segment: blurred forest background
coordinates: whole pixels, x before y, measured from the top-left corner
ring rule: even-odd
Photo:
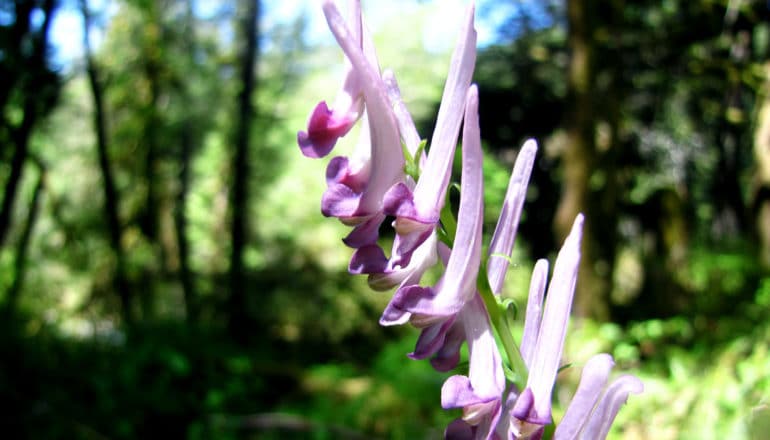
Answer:
[[[376,322],[389,294],[371,292],[363,281],[344,272],[351,252],[339,242],[346,228],[319,214],[325,163],[301,157],[294,138],[317,101],[334,99],[341,76],[342,56],[331,40],[315,38],[310,25],[322,12],[313,1],[305,14],[277,20],[264,12],[283,2],[172,0],[5,0],[0,3],[0,387],[3,438],[440,438],[447,422],[458,415],[440,409],[440,387],[446,376],[406,357],[417,336],[412,329],[380,328]],[[534,259],[553,256],[577,211],[587,213],[583,261],[565,361],[576,365],[563,372],[555,396],[557,421],[589,356],[602,350],[614,354],[619,370],[639,375],[647,388],[621,411],[613,439],[770,439],[770,9],[762,0],[550,0],[481,1],[476,16],[492,30],[480,47],[475,80],[480,87],[488,230],[494,225],[517,149],[526,137],[536,137],[541,145],[506,292],[523,304]],[[461,2],[363,0],[373,27],[382,65],[394,69],[424,138],[430,137],[455,32],[443,17]],[[79,49],[77,58],[63,63],[54,48],[51,23],[66,14],[78,17],[79,31],[66,36]],[[426,47],[424,35],[435,31],[447,36],[444,45]]]

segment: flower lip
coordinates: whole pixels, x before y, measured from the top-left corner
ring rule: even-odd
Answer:
[[[337,140],[347,134],[353,126],[357,120],[357,115],[346,115],[342,117],[336,116],[328,107],[326,102],[322,101],[315,108],[311,115],[307,131],[302,131],[298,132],[297,139],[301,151],[306,157],[315,158],[321,158],[329,154],[336,144]]]

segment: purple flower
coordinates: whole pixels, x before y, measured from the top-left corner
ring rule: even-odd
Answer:
[[[415,249],[422,244],[434,230],[439,220],[451,174],[451,170],[466,98],[466,93],[470,85],[474,69],[476,56],[476,32],[474,28],[474,7],[473,2],[467,10],[458,43],[454,49],[433,135],[430,145],[430,149],[419,179],[414,188],[402,182],[391,188],[385,196],[383,208],[386,214],[396,217],[394,224],[397,233],[389,266],[390,269],[406,266],[409,262]]]
[[[379,321],[384,325],[401,324],[409,320],[415,325],[422,328],[435,325],[446,326],[446,322],[454,317],[473,296],[476,291],[476,282],[481,256],[481,237],[483,221],[483,191],[482,158],[478,120],[478,89],[472,85],[467,91],[463,137],[461,194],[458,215],[459,219],[453,248],[446,264],[446,271],[436,285],[431,287],[423,287],[416,285],[402,285],[396,292]],[[443,329],[443,334],[449,327]]]
[[[548,288],[544,310],[535,341],[532,332],[526,335],[528,339],[521,342],[523,347],[534,346],[528,366],[529,374],[525,389],[518,396],[511,412],[510,431],[517,438],[526,438],[542,430],[544,426],[551,423],[551,396],[562,353],[575,287],[580,257],[580,244],[582,232],[583,216],[578,215],[569,234],[556,259],[553,276]],[[542,273],[542,267],[535,273]]]
[[[338,138],[344,136],[363,115],[364,107],[364,100],[361,77],[348,60],[345,78],[342,87],[331,110],[325,101],[320,102],[314,109],[309,119],[307,131],[298,132],[297,139],[301,151],[306,157],[319,158],[326,156],[334,147]],[[369,53],[369,57],[374,59],[374,54],[370,44],[364,45],[360,0],[351,0],[350,5],[350,37],[360,48]]]
[[[477,293],[461,312],[458,319],[468,343],[469,355],[469,376],[457,375],[449,377],[442,386],[441,402],[444,409],[463,408],[463,417],[450,424],[445,433],[446,438],[458,439],[494,439],[494,431],[501,414],[501,400],[505,385],[502,363],[492,331],[486,309],[480,296]]]
[[[322,200],[322,214],[339,218],[342,222],[355,228],[345,240],[348,245],[359,247],[376,242],[378,227],[386,216],[382,212],[383,198],[387,190],[395,184],[404,180],[404,162],[397,119],[392,109],[387,86],[380,74],[372,49],[368,49],[368,38],[360,38],[364,28],[360,25],[360,11],[358,3],[354,1],[354,28],[359,29],[351,31],[332,1],[326,0],[322,6],[330,28],[351,66],[342,101],[354,103],[352,107],[355,111],[344,111],[345,116],[338,120],[331,117],[327,118],[320,112],[319,123],[324,129],[299,134],[300,146],[304,140],[319,140],[309,149],[320,154],[326,152],[337,138],[348,130],[347,123],[354,119],[352,115],[358,115],[358,100],[361,95],[365,106],[365,117],[361,139],[352,158],[336,157],[329,163],[326,174],[327,187]],[[311,126],[315,122],[311,116]]]
[[[607,354],[599,354],[592,357],[584,366],[578,388],[564,416],[554,432],[554,440],[565,440],[578,438],[597,439],[604,439],[608,432],[621,405],[626,401],[629,394],[640,394],[643,390],[643,384],[638,378],[628,375],[620,376],[607,387],[607,382],[610,371],[614,363],[611,356]]]

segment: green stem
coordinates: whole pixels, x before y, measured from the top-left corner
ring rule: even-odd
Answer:
[[[499,303],[498,298],[492,291],[485,276],[486,272],[486,262],[480,268],[477,280],[477,288],[485,305],[499,351],[507,357],[509,367],[514,374],[513,382],[522,389],[527,380],[528,370],[513,336],[513,330],[505,314],[507,310]],[[457,227],[456,220],[452,212],[449,200],[449,192],[447,192],[447,200],[440,214],[440,218],[443,230],[439,235],[440,239],[452,249]]]
[[[485,304],[490,321],[496,335],[496,340],[498,344],[498,348],[506,355],[511,369],[517,377],[514,381],[520,388],[526,383],[528,371],[518,346],[513,337],[513,331],[505,315],[506,311],[501,307],[496,297],[492,292],[485,280],[479,278],[477,285],[480,294]],[[480,275],[487,271],[481,270]]]

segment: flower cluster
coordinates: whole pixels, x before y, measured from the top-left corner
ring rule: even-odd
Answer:
[[[547,282],[548,262],[538,261],[533,271],[523,333],[517,346],[501,292],[537,149],[533,139],[523,144],[512,171],[504,204],[486,256],[482,256],[483,192],[482,156],[478,112],[478,88],[471,83],[476,55],[473,3],[467,9],[453,55],[428,153],[400,94],[394,73],[381,71],[370,34],[362,21],[360,0],[350,0],[348,19],[344,18],[332,0],[323,1],[323,10],[329,26],[345,56],[347,69],[342,86],[331,108],[321,101],[311,113],[306,131],[299,131],[297,141],[304,156],[322,159],[334,149],[336,142],[360,122],[360,136],[351,157],[333,157],[326,168],[327,187],[320,207],[324,216],[335,217],[353,229],[342,241],[354,250],[348,270],[353,274],[366,274],[371,287],[378,290],[396,289],[379,322],[383,325],[409,324],[421,330],[411,359],[429,359],[434,369],[444,372],[457,368],[462,344],[467,342],[469,355],[468,375],[451,375],[442,386],[441,403],[444,408],[461,408],[463,416],[446,427],[446,438],[541,438],[545,427],[551,423],[551,396],[559,367],[577,277],[583,217],[579,215],[556,260],[551,281]],[[634,376],[623,376],[607,385],[613,362],[611,356],[602,353],[588,360],[577,391],[553,438],[604,438],[620,406],[630,393],[642,392],[642,383]],[[457,217],[445,203],[461,126],[462,130],[462,169]],[[396,236],[389,255],[378,243],[378,231],[387,217],[392,218]],[[426,269],[442,263],[445,272],[434,286],[419,284]]]

